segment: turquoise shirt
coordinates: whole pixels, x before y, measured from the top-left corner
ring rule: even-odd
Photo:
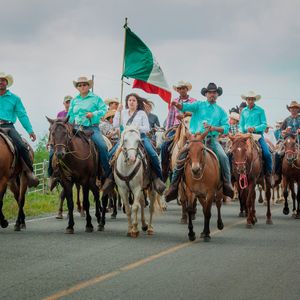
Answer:
[[[80,94],[71,100],[69,111],[68,110],[69,122],[71,123],[76,122],[74,123],[78,125],[89,126],[96,125],[100,123],[100,119],[104,116],[107,110],[107,106],[101,98],[90,91],[86,97],[82,98]],[[93,115],[91,119],[86,118],[86,114],[90,111]]]
[[[255,106],[251,109],[250,110],[248,106],[243,109],[240,117],[239,128],[240,132],[246,133],[250,127],[254,127],[255,129],[255,133],[263,133],[267,127],[267,123],[264,109],[256,105],[253,105]]]
[[[24,106],[20,98],[16,95],[7,90],[7,91],[4,95],[0,95],[0,120],[4,120],[12,123],[16,123],[17,117],[24,128],[29,134],[33,133],[33,130],[26,111]]]
[[[207,101],[198,101],[191,103],[183,103],[182,108],[182,112],[191,112],[192,114],[190,125],[190,131],[193,135],[198,132],[203,133],[205,130],[203,122],[205,121],[207,124],[216,127],[222,127],[225,132],[222,133],[227,134],[229,130],[228,118],[225,110],[215,103],[211,104]],[[215,131],[209,133],[209,136],[213,136],[215,137],[219,135],[219,133]]]

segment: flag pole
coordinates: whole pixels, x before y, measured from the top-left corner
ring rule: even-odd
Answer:
[[[94,92],[94,74],[92,74],[92,92]]]
[[[125,20],[124,29],[124,43],[123,54],[122,65],[122,69],[121,86],[121,93],[120,102],[122,105],[123,97],[123,87],[124,85],[123,76],[125,65],[125,55],[126,39],[126,34],[127,22],[128,18],[126,16]]]

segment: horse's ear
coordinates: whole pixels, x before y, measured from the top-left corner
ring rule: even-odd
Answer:
[[[193,135],[188,131],[187,130],[186,135],[187,140],[188,140],[192,139]]]
[[[46,118],[51,125],[56,121],[46,116]]]
[[[68,123],[70,117],[68,115],[67,117],[63,119],[64,124],[65,123]]]
[[[208,129],[202,134],[200,139],[203,140],[205,139],[210,131],[210,129]]]

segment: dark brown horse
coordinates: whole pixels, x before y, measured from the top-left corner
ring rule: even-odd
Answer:
[[[285,199],[283,212],[285,215],[289,214],[288,199],[288,186],[290,187],[293,201],[293,214],[296,218],[300,219],[300,155],[299,146],[300,148],[299,141],[297,142],[295,136],[290,136],[285,139],[284,144],[284,156],[282,164],[282,176],[283,194]],[[295,182],[297,185],[297,209],[296,206],[296,195],[294,190],[294,186]]]
[[[69,222],[65,232],[68,233],[74,233],[74,222],[73,211],[74,207],[73,198],[73,185],[77,184],[82,187],[83,195],[83,207],[86,213],[86,232],[93,232],[93,227],[90,214],[89,191],[90,189],[94,195],[96,210],[95,214],[98,222],[98,230],[103,230],[105,223],[105,217],[107,202],[107,197],[102,198],[103,209],[101,214],[100,208],[99,189],[96,184],[98,161],[98,156],[94,144],[86,137],[84,133],[74,129],[72,125],[68,123],[68,118],[64,119],[58,119],[54,120],[47,118],[50,124],[50,136],[49,140],[53,147],[54,153],[52,164],[55,176],[58,176],[61,184],[64,190],[67,201]]]
[[[259,147],[255,142],[251,134],[239,134],[234,136],[230,136],[232,143],[231,151],[232,155],[232,165],[233,175],[238,184],[238,190],[241,208],[241,213],[245,207],[246,208],[247,216],[247,227],[250,228],[257,222],[255,206],[256,193],[255,188],[257,183],[263,183],[264,178],[262,169],[263,169],[261,153]],[[271,189],[270,177],[264,181],[267,201],[267,224],[272,224],[270,207]]]
[[[25,195],[27,190],[28,184],[28,180],[26,174],[26,172],[23,168],[24,163],[19,159],[17,158],[10,148],[4,136],[9,129],[0,130],[0,226],[5,229],[8,225],[8,222],[5,217],[2,211],[3,203],[3,198],[8,186],[13,194],[15,199],[18,204],[18,214],[16,222],[14,228],[15,231],[19,231],[26,228],[25,219],[25,214],[23,209],[25,202]],[[33,160],[33,152],[32,148],[28,145],[30,151],[32,162]]]
[[[201,238],[204,238],[204,241],[210,241],[210,227],[209,227],[211,215],[211,208],[214,200],[216,203],[218,214],[218,219],[217,221],[218,229],[222,230],[224,226],[221,218],[221,214],[220,210],[221,206],[221,200],[223,196],[222,189],[222,183],[220,177],[219,162],[215,154],[202,143],[208,133],[208,131],[201,135],[191,136],[189,139],[189,150],[187,159],[185,163],[184,170],[183,186],[185,190],[186,199],[184,199],[187,204],[186,206],[188,214],[188,224],[189,232],[188,236],[191,241],[195,240],[195,234],[193,230],[192,216],[195,208],[195,203],[198,198],[203,208],[204,220],[204,228],[201,234]]]

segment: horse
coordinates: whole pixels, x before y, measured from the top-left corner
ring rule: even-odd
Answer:
[[[188,215],[188,227],[189,231],[188,236],[190,241],[195,241],[195,234],[193,230],[192,216],[194,211],[195,204],[198,198],[203,208],[204,220],[204,227],[200,237],[206,241],[210,241],[210,228],[211,208],[214,200],[215,201],[218,213],[217,225],[219,230],[222,230],[224,226],[221,216],[221,206],[223,194],[223,187],[220,174],[218,157],[213,152],[205,146],[203,142],[209,131],[207,131],[202,134],[192,135],[189,138],[188,151],[188,155],[184,165],[183,188],[186,193],[183,194],[186,199],[186,208]]]
[[[60,182],[64,190],[66,196],[68,209],[68,225],[64,232],[70,234],[74,234],[74,220],[73,211],[74,207],[73,198],[73,185],[77,184],[82,187],[83,195],[83,206],[86,213],[86,232],[93,232],[93,227],[89,210],[90,206],[89,199],[89,190],[91,190],[94,196],[96,210],[95,214],[98,222],[98,230],[100,231],[104,230],[105,222],[105,217],[107,201],[107,197],[102,198],[103,209],[101,215],[100,204],[99,189],[96,184],[96,180],[98,173],[98,155],[95,146],[89,138],[79,130],[75,130],[73,126],[68,123],[68,117],[64,119],[58,119],[54,120],[47,117],[47,119],[50,124],[49,133],[54,152],[52,163],[54,173],[60,178]]]
[[[159,155],[160,155],[161,149],[161,147],[165,140],[165,132],[166,132],[165,128],[156,126],[155,129],[155,130],[156,150],[158,154]]]
[[[300,155],[299,146],[299,140],[297,144],[296,136],[292,135],[286,138],[284,142],[284,155],[282,163],[282,180],[284,200],[284,205],[283,212],[285,215],[289,215],[288,198],[288,186],[290,187],[292,196],[293,204],[293,214],[295,218],[300,219]],[[297,209],[296,206],[296,195],[294,190],[294,186],[295,182],[297,185]]]
[[[246,226],[251,229],[257,221],[255,207],[255,201],[256,195],[255,188],[257,183],[264,183],[262,158],[260,149],[254,139],[252,134],[238,134],[234,136],[229,136],[232,142],[231,152],[232,154],[232,165],[233,175],[238,184],[238,189],[240,201],[240,215],[242,214],[244,209],[246,208],[247,216]],[[270,205],[271,191],[271,181],[266,179],[265,182],[267,205],[266,224],[273,224],[271,217]]]
[[[178,154],[183,148],[186,144],[188,135],[189,135],[189,126],[191,117],[190,116],[186,116],[181,120],[179,125],[176,130],[176,131],[172,145],[172,149],[169,151],[172,153],[171,158],[170,166],[171,172],[173,172],[176,166]],[[187,224],[188,215],[185,204],[186,205],[185,201],[181,201],[181,199],[185,198],[184,192],[185,194],[185,192],[182,188],[181,184],[179,184],[178,193],[178,204],[182,206],[182,209],[181,224]],[[194,204],[195,206],[194,208],[193,219],[195,218],[196,210],[196,206],[197,202],[195,200]]]
[[[25,196],[28,186],[28,181],[24,167],[25,162],[18,158],[16,151],[14,148],[12,143],[7,135],[9,129],[1,129],[0,132],[0,226],[5,229],[9,224],[4,215],[2,211],[3,203],[3,199],[8,186],[13,194],[16,201],[18,205],[18,215],[14,227],[14,231],[19,231],[26,228],[24,208],[25,200]],[[32,148],[26,143],[30,153],[31,158],[32,162],[34,158],[34,153]]]
[[[113,165],[114,178],[125,209],[128,221],[128,225],[127,236],[135,238],[139,236],[138,219],[138,210],[141,209],[142,230],[147,231],[148,235],[152,235],[154,232],[152,221],[154,210],[154,205],[156,198],[156,193],[151,183],[150,178],[151,177],[147,170],[147,159],[141,147],[141,142],[140,133],[137,127],[133,125],[130,125],[125,127],[121,136],[120,145],[115,155]],[[148,190],[148,194],[150,201],[149,209],[150,217],[148,225],[145,220],[144,207],[145,209],[145,198],[144,196],[145,190]],[[131,216],[132,211],[133,212],[134,218],[133,223]],[[129,207],[131,203],[133,207]]]

